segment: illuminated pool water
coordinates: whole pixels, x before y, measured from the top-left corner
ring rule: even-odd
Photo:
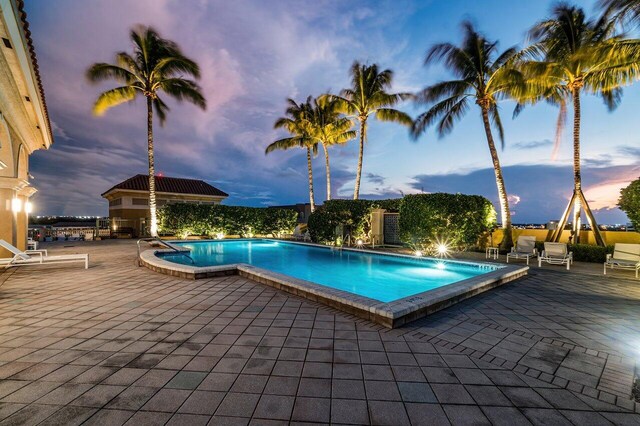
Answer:
[[[200,267],[236,264],[247,264],[318,284],[363,296],[382,302],[390,302],[495,271],[501,267],[480,263],[452,261],[427,258],[414,258],[343,250],[270,240],[227,240],[225,241],[211,241],[177,242],[172,244],[191,249],[190,256],[194,262],[184,255],[171,253],[157,253],[162,259],[176,263]]]

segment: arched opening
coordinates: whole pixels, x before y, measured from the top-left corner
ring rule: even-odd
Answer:
[[[3,115],[0,112],[0,176],[13,176],[14,166],[12,143],[8,127]]]
[[[20,179],[28,180],[28,154],[26,150],[23,145],[20,145],[17,164],[16,176]]]

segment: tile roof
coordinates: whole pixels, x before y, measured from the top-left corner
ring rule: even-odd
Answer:
[[[38,91],[42,100],[42,105],[48,133],[53,142],[53,135],[50,122],[42,81],[39,71],[39,67],[31,34],[29,28],[29,24],[27,20],[27,15],[24,9],[24,0],[18,0],[16,1],[22,25],[34,72]]]
[[[172,193],[202,195],[227,197],[228,194],[209,184],[201,180],[180,178],[161,176],[155,176],[156,186],[156,192],[161,193]],[[116,189],[140,191],[149,191],[148,175],[138,174],[114,186],[101,195],[103,196]]]

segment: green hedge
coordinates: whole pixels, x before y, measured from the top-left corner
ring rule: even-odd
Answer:
[[[568,250],[573,253],[573,257],[574,261],[584,262],[603,263],[606,261],[606,255],[614,253],[614,245],[608,245],[604,247],[595,245],[585,244],[568,244]],[[540,255],[544,249],[544,242],[538,241],[537,240],[536,246]]]
[[[277,236],[292,232],[297,224],[297,212],[292,210],[272,208],[259,208],[221,205],[203,205],[180,203],[166,205],[158,210],[158,215],[160,232],[166,234],[172,234],[184,237],[191,235],[214,236],[219,233],[227,235],[238,235],[242,237],[257,235],[270,235]]]
[[[317,208],[310,216],[308,222],[308,228],[311,237],[314,242],[325,243],[332,243],[339,239],[343,239],[349,234],[353,239],[366,237],[370,230],[370,214],[373,209],[381,208],[390,211],[398,211],[402,199],[375,200],[358,200],[336,199],[326,201],[323,205]]]
[[[412,247],[427,247],[439,241],[446,241],[449,245],[458,249],[464,249],[476,245],[481,237],[495,225],[496,219],[496,212],[491,202],[483,196],[457,194],[433,193],[408,195],[403,198],[400,207],[399,224],[401,240]]]

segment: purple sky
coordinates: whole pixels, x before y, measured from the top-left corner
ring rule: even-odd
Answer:
[[[395,71],[394,91],[412,91],[450,76],[441,67],[423,68],[424,51],[435,41],[459,42],[459,22],[470,17],[490,38],[499,39],[503,48],[524,42],[525,30],[547,14],[552,1],[515,2],[508,0],[462,1],[322,1],[89,0],[30,0],[27,6],[56,140],[50,151],[38,151],[32,158],[31,172],[40,191],[35,197],[36,214],[107,215],[107,204],[99,195],[117,182],[146,171],[146,132],[144,103],[140,101],[114,108],[102,117],[93,117],[90,110],[98,92],[113,85],[90,86],[84,79],[85,69],[93,62],[112,61],[115,51],[131,49],[127,30],[136,22],[154,26],[164,36],[175,41],[202,67],[202,86],[209,106],[206,111],[170,102],[172,108],[165,128],[155,127],[157,169],[166,175],[201,178],[231,194],[226,204],[267,205],[308,201],[305,152],[276,152],[265,157],[264,147],[283,134],[272,129],[273,121],[283,113],[287,96],[298,100],[330,90],[336,92],[348,83],[347,70],[354,59],[378,63]],[[366,197],[385,198],[423,190],[482,194],[496,202],[495,182],[479,114],[472,108],[449,136],[440,140],[430,131],[414,143],[405,129],[396,124],[372,123],[365,152],[362,194]],[[517,120],[511,120],[512,104],[506,102],[502,108],[506,134],[506,149],[500,153],[515,222],[543,222],[560,216],[572,189],[570,132],[566,132],[558,157],[551,160],[557,110],[544,105],[528,108]],[[622,105],[610,115],[598,98],[583,98],[583,175],[585,190],[600,223],[626,223],[626,216],[615,207],[619,189],[640,175],[640,148],[636,107],[640,102],[640,85],[626,89]],[[350,197],[353,190],[357,143],[331,150],[334,196]],[[316,202],[323,201],[325,177],[322,158],[315,159]],[[408,104],[401,107],[413,116],[421,111]],[[592,14],[592,1],[578,2]]]

